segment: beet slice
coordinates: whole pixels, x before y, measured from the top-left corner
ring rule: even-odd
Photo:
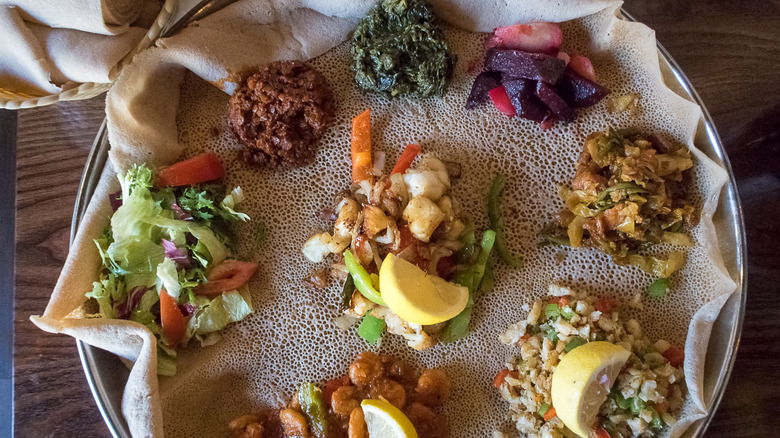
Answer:
[[[475,79],[468,97],[465,108],[468,109],[473,109],[485,102],[488,98],[488,93],[501,85],[501,75],[497,72],[481,72]]]
[[[488,51],[485,61],[485,69],[489,71],[497,71],[502,72],[504,77],[521,78],[540,81],[551,84],[555,84],[560,78],[566,66],[564,61],[556,57],[538,53],[530,53],[517,50],[501,49],[493,48]]]
[[[510,118],[515,116],[517,112],[508,95],[504,86],[500,85],[494,89],[489,91],[489,96],[492,101],[497,109]]]
[[[517,115],[523,118],[541,123],[549,112],[545,106],[538,98],[535,93],[536,86],[534,81],[526,79],[516,78],[505,78],[503,80],[504,87],[516,111]]]
[[[536,90],[536,94],[543,104],[544,103],[557,118],[565,122],[573,121],[576,115],[575,112],[557,93],[554,88],[542,82],[537,82]]]
[[[609,89],[594,82],[576,73],[571,67],[567,67],[563,73],[560,80],[555,87],[558,93],[567,103],[573,107],[588,107],[594,105],[605,97],[610,93]]]

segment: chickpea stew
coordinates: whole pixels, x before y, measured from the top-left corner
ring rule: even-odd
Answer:
[[[426,369],[419,374],[403,361],[393,357],[365,351],[359,355],[350,366],[346,375],[317,386],[307,383],[300,386],[298,391],[286,406],[278,410],[271,409],[260,413],[244,415],[232,421],[228,426],[234,438],[365,438],[369,437],[361,403],[365,399],[383,399],[401,411],[411,422],[420,437],[433,438],[445,438],[449,436],[448,424],[444,416],[437,412],[437,408],[448,401],[451,391],[451,384],[447,375],[440,369]]]

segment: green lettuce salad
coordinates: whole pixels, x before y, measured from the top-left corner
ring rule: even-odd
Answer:
[[[242,201],[243,193],[239,186],[229,191],[217,184],[156,188],[153,172],[146,165],[134,166],[120,177],[121,191],[112,197],[112,205],[115,209],[109,225],[101,237],[95,241],[103,262],[98,279],[86,296],[97,301],[98,317],[131,320],[145,325],[157,338],[158,356],[158,375],[172,375],[176,373],[177,347],[195,338],[204,346],[218,341],[218,334],[227,324],[241,320],[253,311],[249,294],[242,286],[254,272],[257,264],[230,259],[230,242],[229,231],[231,223],[250,220],[247,215],[238,211],[236,206]]]

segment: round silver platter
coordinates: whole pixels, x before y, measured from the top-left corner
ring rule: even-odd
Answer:
[[[738,291],[731,296],[724,306],[714,325],[706,356],[704,379],[705,400],[710,408],[709,414],[689,428],[684,437],[701,437],[709,425],[720,402],[731,374],[740,338],[745,308],[747,287],[746,281],[747,255],[743,215],[732,170],[725,151],[710,115],[692,85],[668,52],[657,43],[661,71],[666,84],[678,94],[701,106],[703,113],[703,123],[699,124],[695,140],[695,145],[709,157],[728,171],[729,181],[722,192],[714,219],[720,247],[726,267],[738,287]],[[122,393],[130,372],[119,358],[111,353],[77,341],[77,347],[87,380],[98,407],[112,435],[116,438],[130,438],[131,436],[121,410]],[[105,120],[100,128],[86,163],[76,200],[71,229],[72,240],[93,194],[102,171],[107,161],[109,147]],[[204,16],[202,9],[194,8],[194,12],[186,16],[170,29],[169,35],[189,23]],[[621,18],[630,21],[637,21],[625,11],[621,11]]]

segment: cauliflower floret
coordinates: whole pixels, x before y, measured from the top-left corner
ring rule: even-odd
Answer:
[[[450,187],[450,182],[446,167],[441,161],[429,155],[425,155],[421,160],[417,168],[408,170],[404,175],[404,180],[407,185],[411,197],[423,196],[435,202],[439,200]]]
[[[388,332],[395,334],[401,335],[407,340],[407,344],[412,348],[419,351],[436,346],[436,340],[426,333],[421,325],[410,323],[402,319],[389,309],[382,307],[377,307],[372,313],[372,315],[378,317],[382,315],[386,323]]]
[[[388,228],[390,221],[382,210],[381,208],[369,204],[364,206],[364,228],[366,231],[368,237],[372,239],[383,231]]]
[[[334,227],[334,235],[341,243],[345,240],[350,241],[356,224],[358,213],[358,206],[355,200],[346,197],[337,207],[339,214]]]
[[[434,347],[436,345],[436,341],[426,333],[423,330],[418,333],[414,333],[406,334],[406,333],[402,335],[407,341],[408,346],[418,351]]]
[[[392,250],[398,250],[400,246],[400,233],[397,227],[396,222],[392,221],[388,221],[387,225],[386,232],[383,234],[378,235],[374,238],[377,243],[384,244],[392,244]]]
[[[393,219],[397,219],[408,203],[409,197],[403,174],[397,173],[392,175],[386,180],[385,184],[390,184],[382,193],[380,197],[380,202],[386,213]]]
[[[368,311],[374,309],[377,305],[363,296],[358,290],[354,291],[350,301],[350,307],[344,311],[345,314],[359,318],[364,316]]]
[[[440,226],[438,227],[437,236],[447,241],[456,241],[460,235],[465,229],[465,224],[456,217],[456,207],[453,200],[448,196],[444,196],[437,202],[437,206],[443,211],[444,218]]]
[[[325,257],[331,253],[341,253],[349,244],[351,240],[340,240],[331,236],[331,235],[326,232],[321,232],[311,237],[303,246],[302,251],[305,257],[314,263],[320,263]]]
[[[423,196],[416,196],[410,200],[402,215],[403,219],[407,221],[409,225],[409,229],[415,238],[427,243],[436,228],[444,218],[444,214],[436,204],[428,198]]]
[[[330,254],[327,244],[331,240],[331,236],[325,232],[324,232],[313,235],[304,245],[302,251],[305,257],[312,262],[317,263],[321,262],[326,256]]]

